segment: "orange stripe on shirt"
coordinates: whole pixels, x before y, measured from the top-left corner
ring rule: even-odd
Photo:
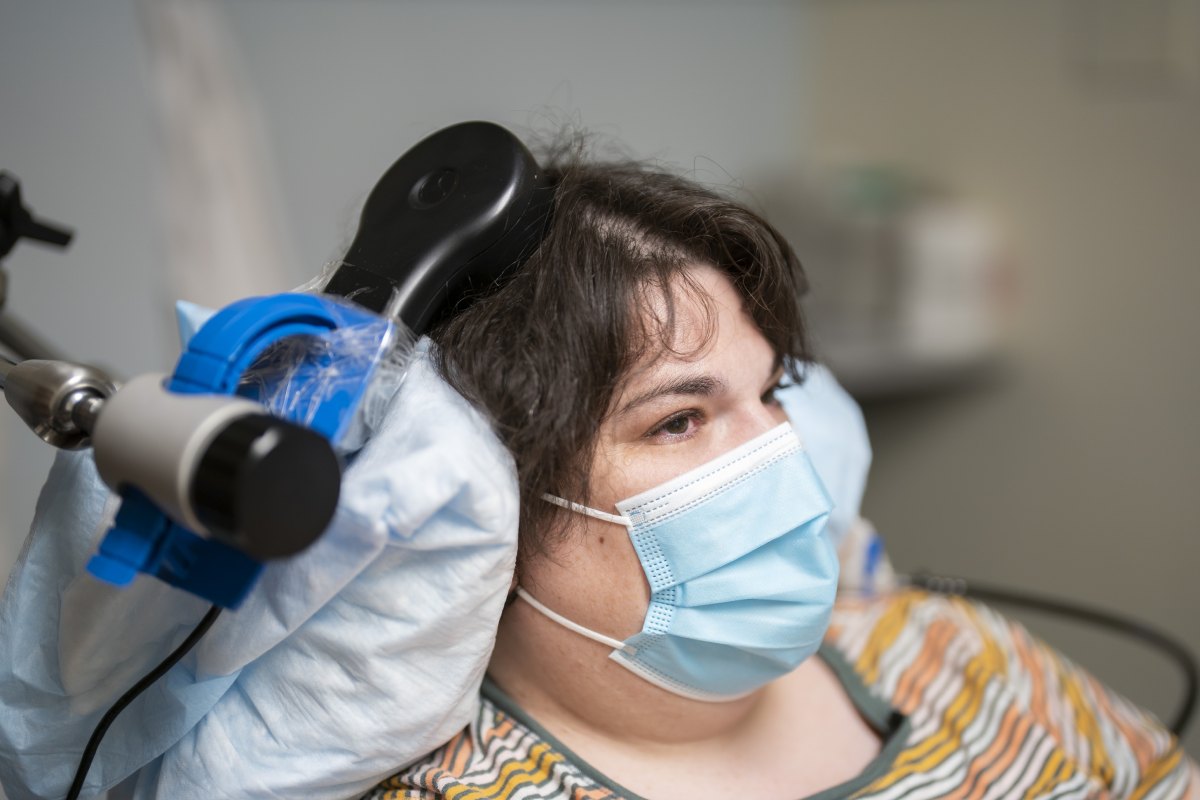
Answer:
[[[871,785],[871,791],[879,791],[915,773],[926,772],[949,757],[962,746],[962,734],[979,713],[984,694],[981,687],[975,686],[971,680],[966,679],[954,699],[943,713],[940,726],[936,733],[915,747],[903,751],[897,758],[892,772]]]
[[[911,713],[918,705],[924,690],[943,669],[946,646],[953,637],[956,629],[946,620],[937,620],[930,625],[920,652],[899,680],[892,701],[893,706],[905,713]]]
[[[1036,649],[1032,648],[1033,643],[1023,631],[1017,631],[1011,640],[1032,688],[1029,702],[1030,712],[1055,740],[1061,741],[1059,721],[1053,718],[1050,712],[1046,693],[1045,666]]]
[[[1176,746],[1168,755],[1153,765],[1143,776],[1137,788],[1130,796],[1130,800],[1140,800],[1181,765],[1182,757],[1182,751]],[[1182,766],[1185,770],[1189,768],[1186,763]]]
[[[946,799],[965,800],[982,797],[995,779],[1011,768],[1019,755],[1026,736],[1032,725],[1030,718],[1020,713],[1011,705],[1006,710],[1000,725],[987,749],[972,759],[963,782],[955,792],[946,795]]]

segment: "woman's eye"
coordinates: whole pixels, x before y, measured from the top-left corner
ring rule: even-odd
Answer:
[[[680,435],[687,432],[690,422],[689,417],[676,417],[663,425],[661,429],[663,432],[674,435]]]
[[[698,414],[694,412],[685,412],[670,418],[653,428],[646,434],[647,438],[674,440],[689,438],[694,432],[699,423]]]

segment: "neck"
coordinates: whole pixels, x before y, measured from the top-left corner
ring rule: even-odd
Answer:
[[[729,702],[704,702],[678,696],[646,681],[607,658],[612,649],[556,624],[520,600],[511,605],[502,619],[489,668],[490,676],[527,711],[553,732],[623,741],[634,747],[682,745],[733,737],[752,723],[761,705],[766,689]]]

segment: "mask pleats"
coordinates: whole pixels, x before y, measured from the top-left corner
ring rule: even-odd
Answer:
[[[718,492],[688,506],[687,510],[661,522],[651,519],[631,531],[631,538],[650,580],[652,592],[685,582],[734,562],[777,538],[781,530],[789,530],[826,518],[831,504],[807,458],[801,451],[794,451]],[[631,511],[621,509],[624,514],[637,518]],[[670,569],[661,569],[664,562]]]
[[[824,587],[815,588],[807,578],[812,564],[816,563],[825,569],[836,569],[836,560],[820,529],[820,520],[807,524],[788,536],[777,539],[717,569],[698,576],[677,587],[675,595],[676,606],[697,607],[747,599],[800,602],[823,600]]]

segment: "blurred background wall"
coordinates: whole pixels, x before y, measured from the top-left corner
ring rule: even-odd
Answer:
[[[216,2],[226,25],[233,69],[261,126],[264,197],[280,198],[278,228],[292,259],[270,278],[282,290],[313,275],[346,244],[365,194],[390,162],[425,133],[465,118],[493,119],[521,130],[552,128],[567,119],[716,183],[777,198],[782,175],[802,182],[816,164],[881,163],[953,188],[991,216],[1007,240],[1016,290],[1001,366],[982,377],[930,390],[877,395],[865,401],[876,457],[865,505],[902,571],[922,567],[1093,602],[1154,622],[1200,650],[1200,555],[1192,496],[1200,474],[1200,425],[1197,421],[1200,272],[1200,25],[1196,0],[1148,0],[1144,5],[1092,0],[813,0],[806,2],[302,2]],[[177,345],[170,305],[184,287],[165,265],[171,252],[162,214],[166,147],[137,6],[126,2],[37,4],[0,0],[0,166],[19,175],[34,209],[77,228],[77,240],[64,255],[22,244],[7,258],[11,309],[75,358],[103,363],[123,375],[169,368]],[[1032,625],[1120,689],[1163,716],[1172,711],[1180,685],[1163,661],[1117,640],[1029,616]],[[0,576],[15,560],[51,455],[9,412],[0,414]],[[794,211],[784,202],[766,208],[786,229],[795,228]],[[796,241],[803,258],[821,258],[805,241]],[[1193,729],[1188,749],[1200,754],[1200,731]],[[1121,5],[1152,10],[1124,18]]]
[[[1016,284],[1007,367],[988,379],[937,394],[871,402],[866,406],[876,456],[865,504],[901,570],[923,567],[1096,603],[1154,622],[1200,650],[1200,541],[1194,500],[1200,479],[1200,360],[1195,351],[1200,336],[1200,167],[1200,4],[1190,1],[1137,3],[952,0],[826,0],[805,4],[807,51],[802,80],[810,154],[889,163],[953,186],[990,211],[1010,239]],[[1162,715],[1175,708],[1181,685],[1166,663],[1117,639],[1029,617],[1031,623],[1087,666]],[[1200,754],[1200,732],[1194,724],[1187,746]]]

